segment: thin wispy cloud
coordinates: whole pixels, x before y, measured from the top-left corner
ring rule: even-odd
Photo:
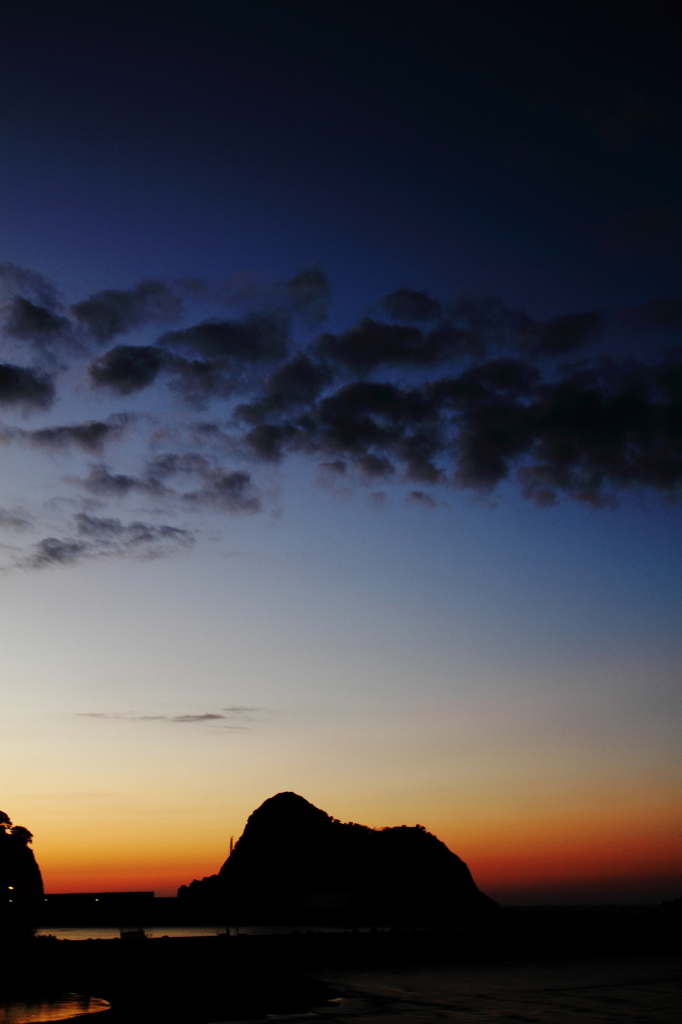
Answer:
[[[265,709],[240,706],[232,706],[219,711],[173,715],[163,714],[154,715],[131,712],[77,712],[75,717],[126,722],[162,722],[170,724],[195,725],[216,725],[220,728],[238,731],[245,731],[251,728],[254,721],[253,714],[262,713]]]
[[[0,508],[0,529],[21,530],[27,530],[31,525],[31,521],[29,517],[20,510],[9,510],[4,508]]]
[[[114,440],[120,440],[131,421],[131,417],[123,413],[111,415],[106,422],[91,420],[80,423],[30,430],[14,427],[0,427],[0,444],[23,443],[48,452],[55,451],[62,451],[74,446],[89,454],[101,454],[107,444]]]
[[[165,722],[171,725],[209,725],[220,722],[220,728],[241,731],[250,729],[252,725],[244,723],[253,721],[240,716],[237,721],[233,720],[233,716],[247,710],[251,711],[256,709],[240,709],[227,709],[231,714],[224,715],[217,712],[205,712],[201,714],[173,715],[138,715],[131,712],[76,712],[77,718],[91,718],[119,722]]]
[[[65,537],[46,537],[36,543],[28,554],[17,559],[15,566],[22,568],[40,569],[49,567],[70,565],[85,559],[108,557],[123,557],[139,559],[150,559],[162,557],[190,546],[196,541],[191,531],[166,524],[152,524],[139,521],[124,524],[118,518],[93,516],[85,513],[78,513],[73,517],[74,535]]]

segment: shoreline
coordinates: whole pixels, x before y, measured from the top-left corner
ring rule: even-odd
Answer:
[[[293,1020],[314,1015],[361,1021],[368,1014],[398,1020],[423,1013],[416,1005],[409,1011],[409,997],[381,990],[381,978],[411,976],[436,991],[445,986],[444,1004],[455,999],[460,981],[475,978],[518,977],[531,970],[537,975],[564,976],[579,968],[584,976],[607,971],[627,973],[627,964],[681,963],[682,943],[677,915],[629,915],[627,928],[621,914],[554,917],[545,913],[507,916],[467,928],[264,935],[214,936],[128,940],[33,938],[5,946],[5,978],[12,978],[14,992],[74,992],[106,1000],[112,1007],[96,1015],[105,1024],[216,1024],[223,1021]],[[425,994],[423,1012],[432,1020],[438,1000],[430,993]],[[566,927],[569,920],[578,921],[577,928]],[[329,1003],[340,996],[342,1004]]]
[[[449,964],[395,969],[334,970],[316,973],[316,977],[342,993],[343,1002],[337,1013],[324,1010],[319,1016],[329,1015],[354,1024],[427,1022],[451,1019],[459,1024],[478,1024],[482,1021],[532,1020],[534,1024],[595,1024],[608,1021],[621,1021],[626,1024],[677,1024],[682,997],[682,955],[631,957]]]
[[[214,1017],[198,1004],[176,1016],[149,1008],[142,1016],[129,1006],[112,1007],[96,1016],[109,1024],[132,1020],[137,1024],[154,1024],[161,1019],[182,1021],[186,1024],[266,1024],[278,1021],[294,1023],[315,1018],[341,1024],[406,1024],[417,1021],[427,1024],[449,1018],[460,1024],[478,1024],[482,1021],[531,1020],[536,1024],[579,1024],[618,1020],[628,1024],[676,1024],[682,995],[682,954],[606,958],[472,962],[392,968],[330,969],[303,972],[302,978],[314,987],[304,1005],[282,1012]],[[63,1024],[84,1019],[81,1015],[62,1020]]]

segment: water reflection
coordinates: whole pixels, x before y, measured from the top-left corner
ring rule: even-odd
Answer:
[[[26,999],[0,1000],[0,1024],[36,1024],[40,1022],[60,1021],[82,1015],[101,1012],[110,1008],[110,1004],[103,999],[72,993],[67,993],[49,997],[45,996]]]
[[[145,936],[149,938],[230,935],[277,935],[314,933],[336,933],[352,931],[363,933],[371,930],[383,931],[388,929],[371,929],[367,927],[353,928],[316,926],[234,926],[218,925],[196,926],[149,926],[145,925],[143,929]],[[119,939],[122,931],[130,931],[116,927],[80,926],[82,927],[56,927],[40,929],[35,933],[39,936],[53,936],[59,939],[77,940],[96,939]]]
[[[121,935],[121,928],[115,927],[82,926],[84,927],[53,927],[40,929],[35,933],[39,936],[53,936],[58,939],[75,940],[98,939],[119,939]],[[214,926],[197,927],[187,926],[175,926],[144,927],[144,933],[148,938],[207,936],[214,936],[218,934],[225,934],[225,926]]]

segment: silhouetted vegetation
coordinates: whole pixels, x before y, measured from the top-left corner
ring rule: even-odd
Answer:
[[[30,929],[43,897],[43,887],[41,875],[33,853],[29,846],[32,840],[32,833],[23,826],[13,825],[8,815],[0,810],[0,932],[10,934]]]
[[[498,906],[478,890],[465,863],[422,826],[375,829],[354,823],[342,823],[293,793],[280,793],[266,801],[249,818],[243,834],[218,874],[180,888],[179,897],[220,907],[228,922],[266,923],[450,924],[495,911]]]

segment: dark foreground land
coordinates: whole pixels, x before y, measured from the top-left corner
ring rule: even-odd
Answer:
[[[506,910],[484,924],[450,929],[376,931],[352,933],[117,940],[61,941],[45,937],[3,943],[2,996],[39,995],[69,991],[100,997],[111,1003],[111,1009],[96,1016],[104,1024],[170,1023],[201,1024],[313,1012],[359,1021],[369,1018],[430,1021],[447,1015],[458,1021],[546,1020],[551,1022],[576,1020],[674,1024],[666,1006],[680,1005],[665,992],[675,983],[682,946],[679,915],[660,911],[536,910]],[[573,985],[561,964],[569,964],[577,979],[599,974],[615,958],[628,958],[612,969],[612,989],[617,993],[632,974],[626,963],[638,964],[640,1003],[626,998],[620,1011],[602,1017],[588,1005],[564,1006],[526,1016],[514,1009],[509,980],[526,976],[529,962],[545,964],[558,994]],[[647,964],[657,964],[656,994],[646,995]],[[500,1013],[484,995],[497,990]],[[484,994],[474,998],[472,976]],[[503,1011],[506,990],[508,1007]]]

